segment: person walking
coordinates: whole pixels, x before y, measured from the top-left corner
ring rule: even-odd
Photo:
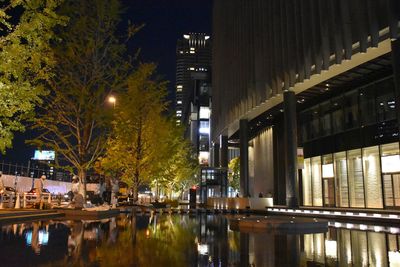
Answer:
[[[39,209],[43,209],[43,203],[44,203],[43,199],[43,195],[44,183],[46,179],[46,177],[47,176],[43,175],[38,180],[36,188],[36,192],[38,196],[37,200],[39,205]]]

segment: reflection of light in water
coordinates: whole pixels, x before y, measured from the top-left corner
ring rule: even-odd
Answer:
[[[46,245],[48,244],[49,234],[48,232],[43,231],[39,231],[39,244]]]
[[[389,262],[391,267],[400,267],[400,252],[398,251],[389,251]]]
[[[209,251],[208,246],[207,244],[202,244],[198,243],[197,246],[198,253],[201,255],[208,255]]]
[[[32,231],[28,231],[30,232],[27,232],[25,236],[26,242],[26,244],[30,246],[32,242]]]
[[[326,253],[326,257],[330,257],[336,259],[337,257],[337,242],[334,240],[325,240]]]
[[[40,230],[38,233],[38,244],[41,245],[48,245],[49,233],[43,230]],[[25,234],[26,244],[30,246],[32,245],[32,229]]]

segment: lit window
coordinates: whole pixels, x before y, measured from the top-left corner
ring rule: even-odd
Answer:
[[[199,163],[204,165],[205,163],[205,165],[208,164],[209,158],[209,152],[204,151],[200,151],[202,152],[199,152]]]
[[[184,87],[181,85],[177,85],[177,89],[182,89]]]
[[[399,155],[388,155],[390,156],[385,156],[381,157],[382,168],[382,172],[385,173],[392,173],[399,172],[400,170],[400,159]]]
[[[190,54],[195,54],[195,51],[190,51]]]
[[[190,67],[189,70],[195,70],[195,68],[194,67]]]
[[[178,99],[177,104],[182,104],[182,102],[183,101],[179,100]]]
[[[179,117],[183,116],[181,115],[183,114],[178,114],[177,112],[176,116]]]
[[[202,134],[208,134],[209,136],[210,132],[209,121],[200,121],[199,129],[199,133]]]
[[[199,116],[200,119],[209,119],[210,117],[210,108],[208,107],[200,107]]]
[[[177,110],[176,112],[177,114],[181,114],[183,112],[181,110]]]

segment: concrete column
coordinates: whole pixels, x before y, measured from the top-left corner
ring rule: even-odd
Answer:
[[[227,175],[228,161],[228,140],[227,136],[225,136],[221,135],[220,137],[219,162],[219,166],[222,168],[226,168],[226,170],[221,178],[221,195],[222,197],[226,197],[228,193],[228,179]]]
[[[391,45],[392,49],[392,64],[394,77],[395,89],[395,98],[397,114],[397,120],[399,131],[400,133],[400,39],[395,39],[397,40],[392,41]]]
[[[242,196],[247,197],[249,196],[249,165],[248,167],[249,159],[248,146],[249,140],[248,121],[244,119],[240,121],[239,131],[240,143],[240,191],[242,195]]]
[[[240,266],[249,266],[249,256],[250,242],[249,233],[246,233],[240,232]]]
[[[220,163],[219,157],[220,151],[219,153],[220,147],[221,146],[217,143],[213,143],[212,146],[212,154],[213,152],[212,159],[213,159],[212,163],[212,167],[219,167]]]
[[[227,136],[220,135],[220,141],[219,158],[219,166],[222,167],[228,167],[228,140]]]
[[[285,158],[286,180],[286,202],[287,206],[291,208],[295,208],[299,206],[299,198],[298,200],[299,193],[297,171],[297,133],[296,110],[296,102],[295,93],[292,91],[284,91],[284,109],[285,151]]]

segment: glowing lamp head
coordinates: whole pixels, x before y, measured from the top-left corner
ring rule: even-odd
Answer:
[[[111,104],[115,104],[116,100],[117,99],[113,96],[111,96],[108,98],[108,102],[113,103]]]

